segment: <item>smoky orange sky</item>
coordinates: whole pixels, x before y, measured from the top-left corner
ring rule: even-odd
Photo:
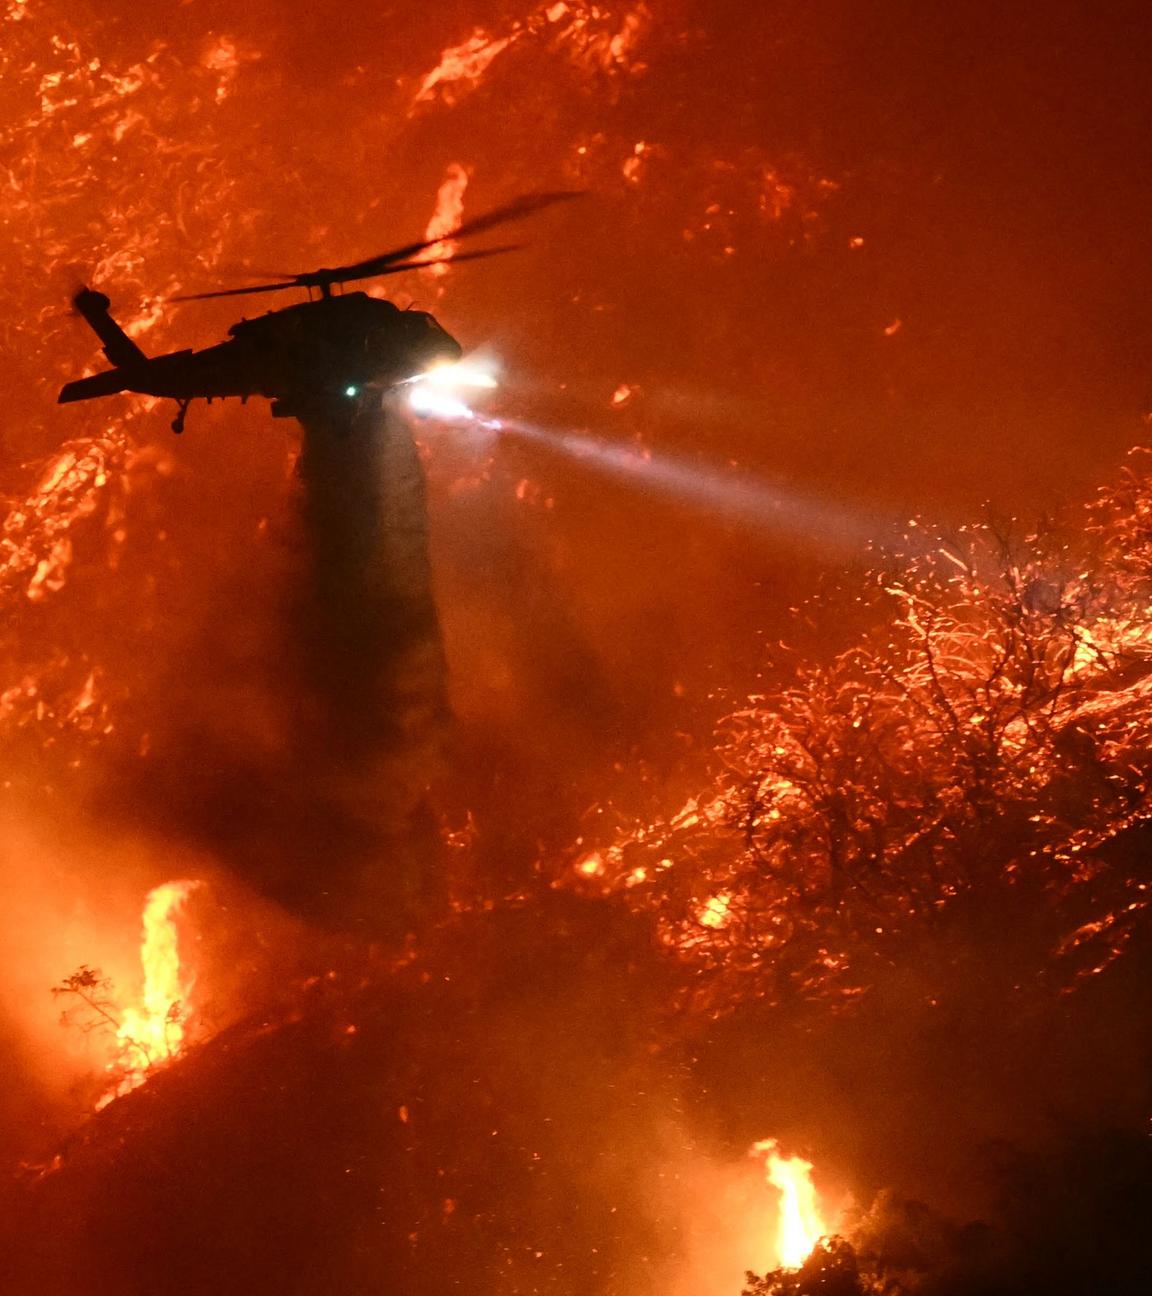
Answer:
[[[254,300],[165,305],[165,297],[363,257],[424,231],[445,177],[468,177],[457,199],[466,218],[528,190],[580,187],[589,195],[517,229],[529,246],[515,255],[387,284],[396,299],[430,308],[467,348],[495,356],[504,374],[492,411],[558,433],[576,432],[675,459],[681,488],[670,493],[642,475],[623,482],[542,443],[512,436],[480,449],[458,430],[425,426],[434,567],[458,713],[518,728],[530,714],[542,740],[616,758],[641,743],[664,751],[715,691],[748,689],[783,616],[819,572],[860,561],[866,539],[912,513],[956,523],[991,505],[1029,518],[1089,492],[1145,432],[1151,335],[1148,26],[1141,4],[998,3],[948,12],[911,3],[451,3],[435,6],[158,2],[127,6],[10,0],[2,15],[0,130],[7,253],[0,288],[4,490],[19,499],[41,459],[68,439],[120,430],[172,457],[191,520],[174,552],[181,599],[216,597],[202,569],[281,509],[291,429],[258,404],[194,409],[182,442],[168,432],[169,410],[132,396],[58,409],[58,386],[95,364],[96,342],[67,306],[78,282],[99,286],[148,352],[212,344]],[[732,512],[718,492],[690,485],[696,467],[701,480],[754,480],[779,507]]]
[[[165,440],[168,416],[130,397],[62,411],[52,405],[58,383],[93,363],[94,342],[67,310],[68,291],[83,278],[106,290],[148,350],[211,344],[237,315],[232,302],[160,309],[161,296],[364,255],[423,230],[447,169],[467,169],[466,215],[527,189],[581,185],[589,199],[537,221],[520,255],[390,286],[436,312],[469,348],[489,348],[506,367],[505,411],[745,469],[803,505],[786,527],[753,528],[606,484],[524,447],[507,452],[478,500],[442,494],[433,504],[445,590],[479,589],[513,618],[519,592],[484,566],[495,550],[519,544],[526,564],[547,569],[555,597],[616,675],[651,637],[634,610],[662,618],[674,648],[711,638],[710,666],[723,677],[756,615],[802,557],[822,551],[826,516],[968,518],[985,502],[1029,516],[1087,491],[1144,432],[1150,344],[1147,26],[1141,5],[993,4],[947,12],[908,3],[487,3],[373,6],[189,3],[98,6],[29,1],[6,7],[2,128],[8,262],[1,289],[5,362],[4,457],[9,469],[130,410],[137,435]],[[285,434],[257,408],[192,419],[191,430],[226,453],[235,421],[259,422],[277,447]],[[556,502],[545,520],[507,502],[522,476]],[[655,674],[662,691],[677,673],[669,660]],[[613,408],[611,395],[626,383],[633,398]]]
[[[416,425],[428,477],[432,565],[457,720],[457,805],[503,815],[487,864],[493,892],[511,892],[543,855],[569,847],[586,810],[646,769],[674,777],[683,756],[704,748],[724,694],[747,694],[813,582],[865,561],[866,542],[912,514],[958,524],[985,506],[1029,519],[1087,495],[1146,434],[1151,409],[1152,35],[1145,4],[1026,0],[946,7],[905,0],[446,0],[438,5],[284,0],[0,0],[0,490],[12,508],[0,540],[3,655],[4,958],[20,954],[37,913],[63,933],[13,979],[0,1023],[4,1056],[38,1083],[50,982],[89,960],[130,976],[136,893],[193,863],[207,872],[288,845],[317,853],[283,808],[307,802],[276,761],[293,734],[281,613],[292,596],[296,427],[257,402],[193,407],[183,438],[169,432],[172,408],[135,396],[59,408],[59,385],[99,366],[97,342],[67,305],[80,282],[108,293],[117,316],[149,354],[210,345],[269,300],[169,304],[167,298],[360,259],[424,234],[446,178],[465,220],[529,191],[581,188],[588,194],[515,228],[522,252],[374,288],[431,311],[465,347],[497,362],[502,383],[483,408],[514,430],[502,437],[427,421]],[[64,443],[96,438],[109,470],[87,477],[66,552],[36,507],[39,469]],[[599,444],[650,456],[651,468],[620,474],[590,453]],[[5,1094],[7,1124],[19,1133],[43,1112],[21,1092]],[[932,1096],[950,1094],[949,1058],[925,1055]],[[810,1098],[811,1079],[795,1061],[788,1101]],[[898,1127],[906,1104],[893,1094],[884,1118]],[[259,818],[278,822],[284,841],[260,837]],[[42,982],[35,1031],[23,1019]]]
[[[158,3],[128,6],[11,0],[2,15],[0,129],[7,252],[0,282],[3,489],[22,500],[44,458],[71,438],[125,434],[140,445],[126,556],[109,582],[102,549],[75,563],[76,607],[29,609],[14,577],[23,643],[53,634],[70,686],[79,692],[94,661],[129,704],[112,741],[178,753],[145,802],[163,830],[203,799],[223,751],[276,745],[279,730],[263,708],[285,562],[265,540],[286,533],[293,427],[258,402],[194,407],[183,439],[169,433],[170,408],[133,396],[58,408],[58,385],[98,365],[98,344],[67,304],[80,281],[99,287],[147,352],[209,345],[269,299],[166,305],[165,297],[361,258],[423,233],[446,178],[465,219],[532,189],[586,188],[588,196],[514,228],[525,250],[437,275],[410,274],[377,289],[432,310],[466,348],[495,358],[503,378],[486,411],[545,431],[628,447],[675,466],[675,490],[644,472],[622,478],[543,440],[424,425],[433,568],[467,770],[508,769],[501,787],[461,793],[524,806],[524,861],[570,838],[585,807],[625,783],[620,770],[640,754],[667,773],[706,733],[724,695],[747,692],[815,577],[863,561],[865,541],[911,513],[956,523],[992,506],[1027,518],[1087,494],[1145,432],[1151,335],[1148,29],[1142,5],[992,4],[949,12],[910,3],[461,3],[413,5]],[[772,507],[732,509],[725,484],[752,481]]]

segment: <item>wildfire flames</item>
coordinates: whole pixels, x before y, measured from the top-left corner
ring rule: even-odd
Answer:
[[[143,910],[140,958],[143,972],[143,987],[139,1006],[123,1008],[117,1034],[116,1056],[109,1068],[118,1074],[117,1084],[101,1099],[100,1107],[140,1086],[153,1070],[174,1060],[183,1050],[189,998],[194,981],[186,960],[181,958],[179,921],[189,900],[203,886],[199,881],[180,880],[163,884],[150,891]]]
[[[1119,26],[1101,45],[1084,5],[991,29],[916,6],[878,24],[865,6],[499,0],[472,7],[152,3],[143,20],[85,0],[10,0],[0,7],[0,168],[7,255],[0,290],[5,375],[0,465],[0,1153],[54,1173],[0,1178],[0,1290],[13,1292],[450,1291],[716,1296],[762,1295],[975,1290],[1002,1260],[1020,1290],[1141,1290],[1097,1273],[1111,1252],[1126,1279],[1143,1220],[1127,1208],[1146,1181],[1152,806],[1152,453],[1120,450],[1146,433],[1144,243],[1147,56]],[[431,307],[470,357],[409,385],[384,416],[353,386],[359,413],[273,421],[259,403],[196,406],[185,437],[171,438],[162,402],[132,397],[58,408],[58,386],[104,362],[67,301],[82,281],[100,292],[149,356],[220,342],[242,314],[296,303],[293,296],[171,302],[426,239],[444,256],[461,221],[524,192],[578,190],[502,255],[365,286],[404,305]],[[147,893],[139,949],[125,938],[160,860],[175,878]],[[973,517],[986,496],[1043,526]],[[234,885],[237,905],[213,924],[200,911]],[[1056,1234],[1037,1269],[1011,1249]]]
[[[813,1168],[811,1163],[797,1156],[784,1157],[779,1154],[777,1140],[760,1140],[753,1146],[752,1154],[763,1158],[766,1180],[780,1194],[779,1213],[775,1244],[778,1263],[785,1268],[799,1268],[811,1253],[819,1240],[831,1232],[822,1215],[811,1176]]]
[[[425,254],[430,259],[451,256],[460,245],[455,241],[442,238],[462,223],[464,215],[464,198],[469,178],[468,171],[458,163],[453,163],[448,168],[437,193],[435,209],[424,231],[425,240],[441,240],[430,247]],[[423,273],[435,278],[442,276],[450,271],[448,264],[443,262],[429,266]]]

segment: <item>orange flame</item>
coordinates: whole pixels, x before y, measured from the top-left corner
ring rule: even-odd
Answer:
[[[701,907],[698,913],[698,921],[704,926],[714,929],[720,929],[727,925],[730,915],[730,908],[732,897],[730,892],[720,892],[708,899]]]
[[[178,880],[158,886],[149,893],[144,906],[141,956],[144,978],[141,1007],[124,1009],[117,1034],[118,1052],[112,1068],[124,1073],[113,1089],[102,1098],[100,1107],[141,1085],[150,1071],[178,1056],[185,1042],[184,1008],[193,980],[180,960],[178,920],[190,897],[203,885],[197,880]]]
[[[790,1269],[800,1268],[821,1238],[830,1231],[823,1217],[811,1178],[812,1164],[799,1157],[783,1157],[778,1154],[778,1143],[774,1138],[755,1143],[751,1154],[763,1156],[767,1182],[781,1193],[777,1227],[776,1250],[779,1264]]]
[[[481,28],[477,28],[464,42],[444,50],[438,64],[422,79],[409,110],[409,116],[422,104],[442,95],[449,104],[454,103],[463,91],[476,85],[482,80],[489,66],[512,42],[513,36],[499,38],[491,36]]]
[[[439,188],[434,212],[425,230],[425,238],[429,240],[441,239],[423,254],[430,257],[442,257],[454,255],[458,247],[457,241],[442,238],[461,224],[464,208],[464,195],[469,181],[469,170],[459,163],[450,163],[446,170],[444,178]],[[449,266],[444,263],[430,265],[423,273],[438,277],[447,273]]]

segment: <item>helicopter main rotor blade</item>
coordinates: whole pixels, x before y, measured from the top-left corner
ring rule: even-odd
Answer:
[[[333,284],[344,283],[436,264],[477,259],[516,249],[518,244],[454,256],[450,255],[421,261],[413,261],[419,254],[435,247],[483,232],[502,224],[523,218],[556,203],[583,196],[586,191],[566,190],[523,195],[481,216],[465,222],[437,237],[410,244],[350,265],[300,273],[294,276],[282,276],[282,282],[180,295],[169,298],[173,302],[200,300],[271,292],[294,287],[319,288],[326,294]]]
[[[358,277],[379,277],[423,268],[439,264],[450,265],[460,262],[482,259],[522,249],[523,245],[504,245],[497,247],[459,254],[391,264],[372,274]],[[352,279],[345,279],[340,282],[352,282]]]
[[[497,247],[466,253],[393,264],[372,274],[357,276],[355,278],[379,277],[434,265],[476,260],[518,250],[524,245],[503,245]],[[192,301],[275,291],[288,288],[315,286],[317,279],[311,275],[300,275],[281,283],[256,285],[250,287],[211,291],[195,294],[178,295],[167,299],[174,302]],[[351,278],[345,277],[335,282],[352,282]]]
[[[331,283],[369,277],[381,273],[391,265],[407,261],[421,252],[439,245],[484,232],[501,224],[523,218],[556,203],[583,196],[584,190],[546,192],[525,195],[486,214],[464,223],[440,236],[401,247],[360,262],[314,273],[322,275]],[[306,282],[313,276],[301,275],[300,279]]]
[[[194,294],[186,294],[174,296],[167,300],[175,302],[202,300],[212,298],[244,295],[275,291],[301,286],[298,279],[293,276],[280,283],[256,285],[248,287],[211,291]]]

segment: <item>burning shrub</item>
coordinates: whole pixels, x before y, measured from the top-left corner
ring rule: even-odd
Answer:
[[[899,1296],[899,1289],[890,1285],[884,1286],[861,1274],[855,1251],[849,1243],[839,1236],[822,1240],[799,1269],[781,1268],[762,1277],[749,1273],[743,1296],[866,1296],[870,1293],[886,1292],[890,1296]]]
[[[858,597],[876,624],[856,645],[825,663],[801,664],[789,679],[730,714],[720,727],[717,771],[706,790],[677,813],[623,837],[596,862],[608,881],[657,913],[668,942],[684,956],[711,1005],[794,994],[848,999],[867,988],[880,965],[891,964],[896,940],[957,913],[1028,912],[1034,932],[1016,932],[1021,951],[1058,954],[1068,980],[1098,973],[1125,949],[1148,905],[1148,883],[1137,847],[1149,816],[1149,687],[1152,460],[1137,453],[1117,483],[1088,509],[1077,538],[1054,528],[1013,541],[990,522],[945,537],[913,527],[904,554],[874,574]]]
[[[903,1200],[889,1192],[881,1192],[868,1210],[848,1220],[845,1236],[822,1238],[801,1266],[780,1268],[761,1276],[749,1273],[743,1296],[904,1296],[1011,1296],[1042,1291],[1047,1296],[1078,1296],[1086,1292],[1133,1293],[1147,1290],[1148,1258],[1141,1223],[1152,1175],[1152,1156],[1146,1135],[1097,1130],[1029,1152],[1001,1147],[997,1191],[990,1222],[958,1224],[920,1202]]]

